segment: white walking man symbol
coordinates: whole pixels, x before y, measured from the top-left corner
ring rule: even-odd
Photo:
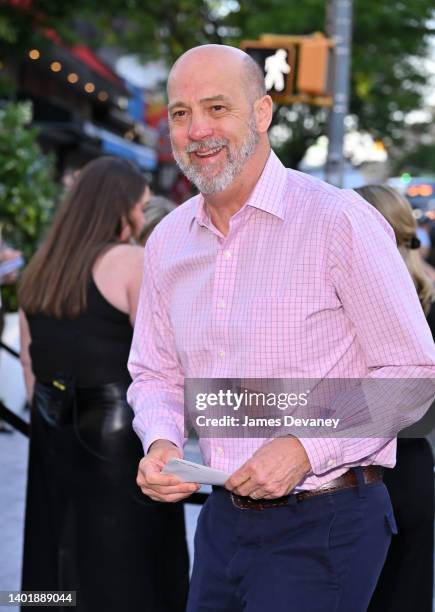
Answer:
[[[265,78],[265,84],[267,92],[273,88],[276,91],[283,91],[285,87],[284,75],[290,73],[291,67],[287,62],[287,51],[284,49],[277,49],[275,54],[266,58],[265,63],[265,69],[266,73]]]

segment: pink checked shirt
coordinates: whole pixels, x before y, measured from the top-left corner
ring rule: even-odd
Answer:
[[[294,378],[435,377],[435,353],[434,344],[412,282],[397,249],[392,230],[381,215],[352,191],[341,190],[301,173],[285,168],[272,151],[262,174],[244,207],[231,218],[229,233],[225,237],[211,224],[201,195],[195,196],[166,217],[152,234],[145,250],[145,270],[129,363],[132,382],[127,397],[135,413],[133,425],[146,451],[155,439],[169,439],[182,449],[184,423],[183,378]],[[312,489],[342,474],[350,465],[395,465],[395,439],[302,438],[302,442],[310,460],[313,472],[301,483],[299,489]],[[205,464],[233,473],[267,440],[256,438],[201,439],[200,444]],[[404,427],[415,419],[411,411],[396,417]]]

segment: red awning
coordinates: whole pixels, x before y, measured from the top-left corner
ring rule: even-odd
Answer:
[[[72,55],[81,61],[102,77],[120,86],[123,86],[123,81],[103,62],[95,55],[91,49],[83,45],[75,45],[69,49]]]
[[[47,28],[44,31],[45,35],[56,44],[65,48],[66,48],[69,53],[103,78],[119,86],[124,87],[122,79],[118,77],[114,71],[101,60],[97,56],[92,50],[84,45],[77,44],[71,47],[64,47],[63,41],[62,40],[55,30]]]
[[[14,6],[17,6],[26,10],[30,9],[32,5],[33,1],[34,0],[9,0],[9,3]]]

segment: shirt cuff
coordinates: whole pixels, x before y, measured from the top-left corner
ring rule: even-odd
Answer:
[[[144,436],[141,437],[145,455],[147,454],[152,443],[160,439],[169,441],[176,445],[181,451],[183,450],[184,440],[181,436],[177,428],[165,424],[160,426],[153,426],[148,428]]]
[[[343,446],[344,440],[340,440],[331,438],[297,438],[303,446],[306,452],[311,465],[311,471],[314,475],[318,476],[323,474],[340,466],[344,463]]]
[[[150,425],[142,418],[144,416],[140,413],[135,415],[132,425],[134,430],[141,441],[145,455],[146,455],[152,443],[159,439],[167,440],[173,443],[182,450],[184,445],[184,438],[182,433],[174,422],[162,419]]]

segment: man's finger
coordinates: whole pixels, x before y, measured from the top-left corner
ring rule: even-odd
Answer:
[[[147,462],[139,466],[139,472],[141,472],[147,483],[151,485],[157,484],[160,485],[173,485],[178,484],[182,482],[179,478],[172,474],[166,474],[162,472],[162,468],[164,467],[164,463],[158,460],[151,462]]]
[[[173,503],[180,500],[188,498],[194,491],[190,491],[187,493],[160,493],[146,487],[140,487],[143,494],[149,497],[155,501]]]
[[[251,478],[250,480],[233,490],[236,494],[243,496],[249,496],[251,492],[255,491],[259,489],[259,485],[255,483]]]
[[[199,486],[195,483],[181,483],[174,485],[164,485],[162,486],[158,485],[149,486],[147,487],[158,493],[165,494],[192,493],[198,490]]]
[[[138,485],[141,489],[145,487],[150,490],[155,492],[164,493],[184,493],[194,492],[199,489],[199,485],[195,483],[189,483],[179,482],[172,484],[162,484],[164,485],[156,484],[152,484],[147,480],[143,478],[138,477],[136,481]]]
[[[225,484],[226,489],[234,490],[250,480],[252,474],[247,469],[242,466],[242,467],[233,474],[230,477]]]
[[[193,493],[191,492],[192,493],[184,494],[178,494],[176,495],[170,494],[166,496],[164,501],[172,503],[186,499]]]
[[[163,474],[162,472],[155,470],[150,470],[146,469],[145,476],[148,485],[168,486],[181,484],[183,482],[175,476],[168,474]]]

